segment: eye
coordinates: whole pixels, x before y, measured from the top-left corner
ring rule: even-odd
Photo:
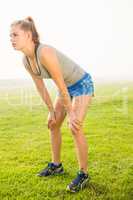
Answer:
[[[11,37],[15,37],[19,35],[15,33],[11,33],[10,36]]]
[[[13,32],[13,36],[15,37],[19,34],[14,33]]]

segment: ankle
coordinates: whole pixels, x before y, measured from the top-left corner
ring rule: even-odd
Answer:
[[[62,165],[61,164],[61,162],[51,162],[56,166]]]
[[[88,174],[87,170],[86,170],[82,168],[78,171],[80,171],[85,174]]]

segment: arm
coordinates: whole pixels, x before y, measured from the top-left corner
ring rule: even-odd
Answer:
[[[52,113],[54,109],[53,108],[52,102],[46,87],[45,86],[45,85],[42,79],[40,79],[32,73],[29,69],[29,67],[25,56],[24,55],[22,60],[23,62],[23,66],[24,64],[25,68],[31,76],[34,82],[39,93],[42,98],[43,102],[44,101],[48,108],[48,110]]]
[[[54,49],[47,47],[45,47],[41,49],[40,60],[42,64],[43,65],[45,66],[47,70],[50,74],[55,83],[59,89],[60,90],[63,101],[64,107],[65,107],[67,112],[70,113],[72,108],[70,97],[66,86],[60,69],[58,59],[54,50]]]
[[[53,113],[54,111],[53,105],[50,97],[46,87],[45,86],[45,85],[42,79],[37,78],[36,76],[29,72],[33,80],[40,95],[41,96],[43,101],[44,101],[47,106],[50,113]]]

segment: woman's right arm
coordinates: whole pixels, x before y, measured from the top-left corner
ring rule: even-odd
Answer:
[[[30,73],[31,76],[36,86],[37,90],[39,93],[43,101],[47,106],[50,113],[54,112],[53,104],[47,89],[43,81],[43,79],[40,79],[38,78],[34,75]]]

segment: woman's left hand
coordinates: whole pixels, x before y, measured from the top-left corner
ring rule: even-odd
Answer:
[[[68,115],[68,124],[70,129],[75,132],[80,130],[81,124],[79,120],[77,119],[76,115],[72,110]]]

